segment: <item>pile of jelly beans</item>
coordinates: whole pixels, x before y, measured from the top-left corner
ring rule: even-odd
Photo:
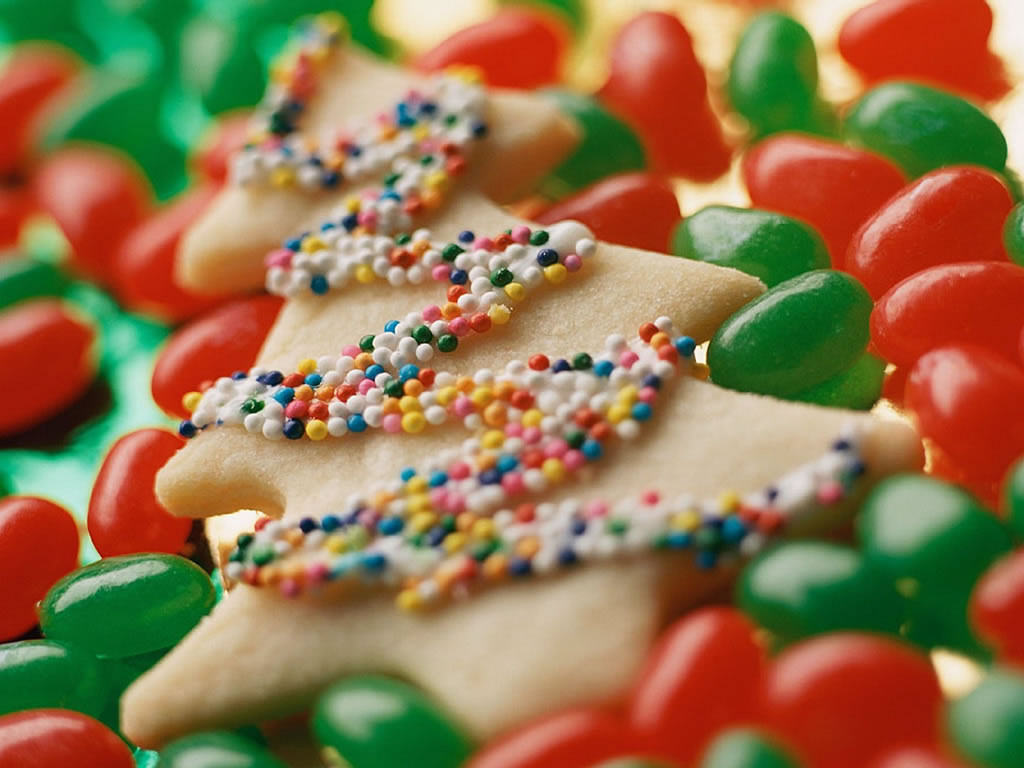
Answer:
[[[712,381],[720,387],[832,407],[896,410],[914,423],[929,448],[927,471],[893,476],[874,487],[843,536],[781,542],[744,565],[729,605],[695,611],[665,629],[630,688],[619,699],[548,714],[485,744],[476,743],[434,700],[405,682],[381,676],[347,676],[321,693],[308,713],[309,732],[327,764],[378,768],[1020,768],[1024,737],[1024,195],[993,107],[1015,86],[1012,70],[989,47],[994,15],[986,0],[866,0],[828,38],[860,90],[840,104],[820,85],[816,42],[798,18],[758,2],[731,0],[746,19],[725,72],[706,71],[684,21],[666,12],[641,12],[618,29],[609,46],[604,83],[584,93],[564,78],[593,24],[578,0],[502,3],[491,16],[411,58],[370,24],[371,0],[139,0],[58,0],[43,13],[29,0],[0,0],[0,39],[9,53],[0,66],[0,594],[0,767],[282,768],[267,742],[268,724],[191,734],[154,753],[134,747],[118,730],[121,693],[188,633],[222,596],[199,529],[166,513],[152,493],[155,474],[183,443],[168,425],[188,415],[181,398],[228,371],[249,369],[282,304],[277,296],[194,296],[172,280],[177,244],[227,179],[227,158],[244,140],[248,112],[264,91],[268,64],[296,17],[328,10],[344,13],[354,41],[421,71],[473,65],[490,85],[535,90],[580,126],[580,143],[516,209],[541,223],[577,218],[606,240],[738,269],[760,278],[768,290],[724,322],[706,349]],[[675,186],[719,180],[734,168],[752,205],[711,205],[682,217]],[[943,690],[935,653],[954,654],[979,677],[969,690]]]

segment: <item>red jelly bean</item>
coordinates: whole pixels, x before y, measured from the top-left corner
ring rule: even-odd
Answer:
[[[34,178],[34,193],[39,206],[53,217],[70,244],[72,264],[85,274],[94,278],[107,279],[114,256],[123,239],[144,217],[149,205],[150,193],[145,180],[135,166],[122,157],[100,149],[86,148],[72,148],[59,151],[47,157],[40,166]]]
[[[670,185],[663,178],[644,173],[633,173],[609,177],[552,206],[535,218],[540,224],[549,224],[568,219],[580,221],[591,229],[601,240],[659,252],[668,251],[671,234],[681,218],[678,202]]]
[[[172,323],[178,322],[216,306],[222,300],[205,296],[198,296],[180,287],[174,280],[174,267],[178,245],[183,234],[205,209],[216,193],[216,187],[209,185],[191,190],[169,205],[140,223],[125,237],[114,258],[113,271],[119,299],[130,309],[146,312]]]
[[[91,539],[98,552],[105,557],[146,552],[178,553],[185,542],[191,528],[191,520],[171,516],[154,496],[155,475],[184,443],[176,434],[160,429],[142,429],[121,437],[111,448],[102,465],[93,488],[88,508],[88,528]]]
[[[763,692],[763,715],[768,726],[794,748],[808,768],[862,768],[887,750],[910,743],[934,744],[937,740],[943,700],[938,680],[927,658],[897,642],[873,636],[839,633],[810,639],[784,651],[769,668]]]
[[[695,764],[703,749],[721,728],[750,719],[756,711],[757,693],[763,674],[763,651],[755,639],[753,625],[738,611],[726,608],[709,608],[690,614],[665,632],[647,660],[631,699],[631,721],[649,749],[686,765]]]
[[[4,116],[0,128],[0,176],[15,172],[23,162],[33,138],[33,129],[42,110],[69,81],[75,72],[71,58],[54,48],[29,48],[21,47],[11,56],[0,75],[0,115]]]
[[[614,757],[628,755],[636,751],[637,743],[627,727],[619,718],[599,710],[570,710],[529,724],[494,742],[470,759],[466,768],[590,768],[596,764]]]
[[[25,633],[37,624],[36,605],[59,579],[77,567],[80,535],[76,524],[68,511],[46,500],[28,497],[8,497],[0,501],[0,584],[5,585],[0,592],[0,641],[11,640]]]
[[[1000,660],[1024,667],[1024,549],[1020,549],[992,566],[975,586],[970,605],[971,623],[978,633],[995,651]]]
[[[99,722],[88,716],[74,711],[55,709],[39,709],[20,712],[0,717],[0,766],[7,768],[56,768],[60,766],[79,768],[134,768],[135,762],[130,749],[119,737]]]
[[[1001,65],[988,51],[988,40],[993,20],[992,11],[985,0],[878,0],[854,12],[841,26],[838,43],[840,54],[869,81],[888,79],[912,79],[928,81],[985,98],[994,98],[1006,91],[1006,84]]]
[[[968,768],[962,763],[945,755],[934,747],[928,746],[905,746],[882,755],[878,760],[871,764],[870,768]]]
[[[802,219],[814,226],[826,242],[835,267],[841,267],[849,243],[854,233],[879,207],[904,186],[906,178],[893,163],[877,154],[852,148],[833,142],[800,135],[791,134],[771,137],[755,145],[744,157],[742,165],[743,177],[754,206],[776,211]]]
[[[944,457],[938,466],[955,467],[958,474],[948,479],[964,482],[983,499],[993,503],[997,496],[996,488],[1013,460],[1024,453],[1024,370],[985,348],[964,345],[938,348],[922,356],[914,366],[907,381],[905,404],[913,413],[920,434],[932,443],[932,452]]]
[[[198,318],[174,334],[156,362],[151,383],[152,394],[155,401],[164,411],[180,418],[187,418],[189,414],[182,404],[182,399],[185,394],[196,389],[201,382],[213,379],[236,370],[247,371],[254,363],[265,338],[277,316],[283,300],[274,296],[259,296],[231,302]]]
[[[416,59],[414,66],[421,71],[437,71],[453,65],[467,65],[479,68],[487,84],[498,87],[529,89],[557,82],[560,78],[562,62],[569,35],[562,20],[538,9],[510,7],[501,10],[488,20],[468,27],[454,34]],[[509,55],[514,51],[521,52],[515,55]]]
[[[844,268],[860,280],[875,300],[901,280],[930,266],[963,261],[1008,261],[1002,237],[1004,223],[1014,203],[1004,182],[993,173],[975,166],[944,167],[923,176],[900,191],[867,220],[854,235],[847,252]]]
[[[0,411],[0,436],[13,434],[32,426],[57,413],[81,395],[92,380],[95,370],[93,350],[94,333],[91,327],[69,314],[61,303],[55,300],[33,300],[21,303],[0,313],[0,370],[8,374],[0,377],[0,401],[6,404]]]
[[[621,29],[612,47],[609,77],[598,93],[600,99],[629,123],[646,144],[651,167],[661,173],[703,180],[716,178],[728,169],[732,151],[724,140],[719,121],[710,108],[705,73],[695,54],[690,35],[676,16],[660,12],[646,12],[637,16]]]
[[[229,169],[229,162],[232,155],[243,147],[249,135],[251,115],[247,112],[239,112],[218,118],[213,130],[203,143],[195,158],[195,167],[205,178],[218,184],[226,181]]]
[[[1018,359],[1021,330],[1024,326],[1024,268],[1008,262],[979,262],[937,266],[918,273],[897,284],[878,301],[871,315],[872,340],[878,353],[887,360],[898,365],[909,365],[930,349],[950,344],[967,343],[985,347],[1013,361]]]
[[[886,372],[882,388],[882,396],[896,406],[900,406],[903,404],[906,382],[910,369],[907,367],[896,367]]]
[[[15,185],[11,186],[0,186],[0,249],[4,249],[17,243],[22,224],[32,211],[32,202],[31,195],[22,187]]]

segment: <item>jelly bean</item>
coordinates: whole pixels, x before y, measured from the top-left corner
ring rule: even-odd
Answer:
[[[712,339],[708,351],[708,361],[714,382],[731,389],[787,397],[820,383],[849,367],[863,352],[868,342],[868,320],[872,306],[870,298],[855,279],[841,272],[819,270],[806,273],[779,284],[744,307],[723,323]]]
[[[160,768],[285,768],[285,764],[279,761],[268,752],[248,739],[230,731],[213,731],[193,734],[172,742],[160,750]]]
[[[899,406],[903,405],[906,381],[911,370],[907,367],[894,367],[886,371],[882,386],[882,397],[894,405]]]
[[[672,768],[668,764],[644,758],[637,758],[627,757],[625,758],[615,758],[610,761],[602,762],[592,768]]]
[[[541,191],[550,198],[558,199],[616,173],[643,169],[646,164],[645,151],[639,139],[628,125],[608,111],[593,97],[562,89],[546,89],[540,94],[552,101],[574,121],[581,135],[574,151],[541,183]]]
[[[209,578],[197,565],[180,557],[158,554],[106,558],[69,574],[51,589],[40,605],[41,626],[48,637],[73,643],[102,656],[122,658],[172,646],[185,636],[212,607],[214,598],[213,588]]]
[[[261,100],[266,84],[266,70],[257,50],[254,41],[243,26],[203,13],[193,17],[186,26],[181,39],[182,51],[203,50],[204,56],[181,56],[182,81],[197,92],[206,111],[215,116],[233,109],[252,106]]]
[[[33,202],[27,189],[20,185],[4,186],[0,181],[0,249],[15,245],[18,241],[23,224],[33,210]]]
[[[529,723],[490,743],[467,762],[465,768],[569,768],[592,768],[597,763],[637,752],[637,739],[619,718],[600,710],[573,709]]]
[[[5,115],[0,131],[0,175],[14,174],[22,166],[34,138],[32,132],[41,111],[70,80],[74,72],[74,66],[70,58],[54,48],[18,48],[7,61],[0,75],[0,114]]]
[[[841,56],[869,81],[899,78],[928,81],[973,93],[982,98],[995,98],[1005,90],[1005,82],[992,68],[987,40],[992,26],[992,12],[985,0],[878,0],[861,8],[846,19],[840,30],[838,44]]]
[[[50,707],[74,710],[96,717],[102,711],[109,693],[100,664],[94,656],[75,647],[51,640],[32,640],[0,645],[0,716],[22,710]]]
[[[1007,143],[998,125],[976,106],[952,94],[922,85],[908,82],[891,82],[876,87],[862,96],[846,115],[843,127],[844,134],[852,143],[892,158],[912,179],[945,165],[972,164],[1002,172],[1007,159]]]
[[[872,340],[880,355],[898,365],[910,365],[927,351],[943,345],[966,343],[983,347],[1015,362],[1018,358],[1021,329],[1024,325],[1024,268],[1011,263],[978,262],[936,266],[917,273],[894,286],[878,301],[871,315]]]
[[[976,167],[950,167],[928,173],[899,192],[862,225],[850,242],[843,267],[861,281],[876,300],[899,281],[931,266],[962,261],[967,257],[974,261],[1005,261],[1007,256],[1001,239],[1003,224],[1013,204],[1004,182],[994,174]]]
[[[933,748],[928,746],[904,746],[896,749],[883,755],[875,762],[871,764],[870,768],[967,768],[967,767]]]
[[[105,557],[143,552],[179,553],[191,529],[191,520],[171,516],[154,496],[155,475],[183,444],[181,438],[169,431],[158,429],[142,429],[124,436],[115,443],[103,462],[93,488],[88,508],[88,528],[91,539],[98,552]]]
[[[472,747],[466,736],[422,693],[402,682],[384,677],[363,676],[345,679],[327,689],[318,699],[314,708],[312,727],[318,741],[324,747],[336,751],[343,761],[357,768],[399,768],[412,765],[424,768],[459,768]]]
[[[810,768],[862,768],[876,756],[896,746],[917,742],[936,743],[943,698],[936,675],[928,659],[894,640],[868,635],[837,633],[807,640],[784,651],[769,668],[764,687],[762,706],[766,724],[781,737]]]
[[[188,418],[189,412],[182,404],[182,397],[193,390],[204,380],[213,380],[228,371],[247,370],[254,364],[260,348],[282,305],[282,299],[272,296],[260,296],[233,301],[200,317],[173,335],[155,363],[151,385],[153,399],[164,411],[180,418]]]
[[[0,313],[0,371],[31,371],[29,379],[7,376],[0,379],[0,402],[18,405],[0,409],[0,436],[13,434],[35,425],[59,412],[82,394],[91,382],[95,371],[93,349],[94,333],[92,328],[71,315],[60,302],[48,299],[38,299],[22,303]]]
[[[1001,507],[1008,525],[1018,539],[1024,540],[1024,457],[1013,464],[1004,478],[1001,497],[1002,502]]]
[[[890,477],[880,483],[869,496],[858,519],[858,531],[864,559],[868,567],[886,576],[894,583],[913,584],[913,594],[908,605],[909,636],[920,643],[973,650],[975,643],[967,625],[967,607],[971,591],[978,578],[994,560],[1010,550],[1011,540],[1003,525],[964,491],[927,476],[907,474]]]
[[[1024,371],[987,350],[979,347],[960,346],[936,349],[920,358],[912,370],[907,382],[905,404],[912,412],[920,434],[931,442],[934,454],[942,454],[963,473],[961,480],[984,499],[994,501],[997,495],[996,489],[1012,462],[1024,452],[1024,397]]]
[[[24,258],[0,260],[0,310],[22,300],[44,296],[57,296],[66,288],[68,282],[65,273],[52,264]]]
[[[695,762],[708,742],[718,730],[748,719],[753,715],[764,664],[763,652],[754,635],[754,628],[742,614],[730,608],[706,608],[690,614],[664,632],[642,669],[631,698],[630,719],[638,734],[661,755],[669,756],[675,761],[688,766]]]
[[[562,64],[569,34],[560,18],[540,9],[521,7],[504,7],[488,20],[463,28],[414,60],[415,69],[425,72],[439,71],[454,65],[464,65],[478,68],[489,85],[498,87],[529,89],[557,82],[560,78]],[[507,52],[517,50],[529,52],[519,56],[509,56]]]
[[[811,270],[824,269],[830,266],[829,256],[823,241],[814,229],[800,221],[774,212],[714,205],[702,209],[679,224],[673,237],[673,252],[677,255],[743,271],[758,278],[769,288]]]
[[[609,77],[598,93],[599,98],[633,127],[645,142],[651,167],[661,173],[701,180],[717,178],[729,168],[731,150],[723,138],[721,127],[709,104],[705,72],[695,55],[690,34],[675,16],[660,12],[645,12],[637,16],[620,29],[611,52]]]
[[[700,768],[799,768],[798,763],[787,753],[785,749],[757,731],[746,729],[733,729],[724,732],[713,741],[701,760]]]
[[[898,168],[880,155],[847,147],[837,143],[800,135],[779,135],[758,143],[745,155],[742,165],[744,181],[754,206],[780,212],[807,221],[821,234],[829,250],[834,266],[840,267],[851,238],[860,226],[887,200],[904,186],[904,177]]]
[[[793,18],[780,12],[764,12],[754,18],[743,31],[731,61],[728,82],[728,94],[733,108],[749,122],[755,134],[763,135],[788,130],[819,131],[822,127],[822,106],[817,97],[818,77],[817,56],[813,40],[805,28]]]
[[[217,191],[213,186],[194,188],[132,229],[123,240],[114,257],[112,267],[119,298],[128,308],[154,315],[166,321],[174,323],[208,310],[220,302],[218,298],[196,295],[178,286],[174,279],[174,266],[179,242],[183,234],[204,211]]]
[[[946,720],[949,734],[956,747],[971,760],[988,768],[1019,768],[1024,747],[1024,675],[994,667],[971,693],[948,704]]]
[[[600,240],[663,253],[668,249],[671,232],[681,218],[678,201],[669,183],[662,178],[648,174],[633,173],[609,177],[554,205],[534,218],[540,224],[549,224],[568,219],[579,221],[589,227]]]
[[[884,361],[869,353],[864,353],[850,367],[819,384],[790,396],[792,400],[830,407],[844,408],[854,410],[870,410],[882,395],[886,365]]]
[[[74,0],[54,0],[47,5],[45,13],[39,13],[39,5],[31,0],[5,0],[0,25],[0,32],[4,33],[5,42],[32,41],[49,41],[72,51],[93,64],[100,58],[96,45],[83,30],[76,13],[77,5]]]
[[[109,690],[108,704],[97,719],[125,738],[120,732],[120,699],[129,686],[143,674],[151,668],[167,653],[168,649],[161,650],[121,659],[98,658],[104,676],[108,682]]]
[[[971,597],[970,614],[972,624],[978,634],[994,651],[1002,662],[1024,667],[1024,549],[1019,549],[1014,553],[994,564],[978,582]]]
[[[134,166],[122,158],[98,148],[73,148],[59,151],[47,157],[40,166],[34,178],[34,192],[41,208],[53,217],[71,246],[71,258],[74,266],[89,277],[108,279],[115,250],[127,235],[144,217],[149,205],[149,192],[145,181]]]
[[[903,619],[904,603],[891,581],[868,566],[859,553],[850,548],[830,543],[808,541],[787,543],[768,550],[757,557],[742,572],[737,587],[737,604],[749,616],[784,642],[834,630],[853,629],[897,634]]]
[[[1004,243],[1007,254],[1016,263],[1024,266],[1024,203],[1019,203],[1007,217],[1004,228]]]
[[[54,768],[58,766],[73,766],[77,768],[135,768],[135,762],[129,747],[111,731],[92,718],[80,713],[61,709],[36,709],[0,717],[0,765],[12,768]]]
[[[194,163],[198,171],[208,180],[221,184],[227,180],[231,155],[244,146],[249,134],[251,117],[250,112],[240,112],[223,116],[218,120],[197,153]]]

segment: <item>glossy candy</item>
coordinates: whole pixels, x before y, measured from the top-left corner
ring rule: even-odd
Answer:
[[[731,60],[728,83],[728,95],[733,108],[749,122],[755,134],[764,135],[787,130],[818,131],[821,127],[821,105],[817,98],[818,76],[817,56],[813,40],[805,28],[793,18],[780,12],[769,11],[757,15],[744,29]]]
[[[170,647],[184,637],[212,607],[214,600],[213,588],[209,578],[198,566],[183,558],[169,555],[151,554],[107,558],[68,575],[53,587],[40,605],[41,624],[47,637],[73,643],[98,655],[121,658]]]
[[[98,552],[105,557],[146,552],[176,553],[181,550],[191,529],[191,520],[171,516],[155,498],[154,487],[156,474],[184,443],[176,434],[162,429],[143,429],[125,435],[115,443],[103,462],[93,488],[88,511],[88,528],[91,539]]]
[[[738,611],[728,608],[706,608],[691,613],[664,632],[645,663],[631,697],[629,718],[638,735],[649,748],[684,765],[694,764],[716,731],[749,720],[755,711],[758,687],[761,683],[764,663],[763,651],[756,639],[751,623]]]
[[[1018,203],[1013,209],[1006,219],[1004,226],[1004,243],[1006,251],[1012,261],[1024,267],[1024,203]]]
[[[329,688],[319,698],[314,707],[312,727],[317,740],[323,747],[335,750],[346,763],[358,768],[398,768],[415,765],[419,768],[458,768],[472,749],[467,737],[422,693],[406,684],[389,678],[365,676],[347,678]]]
[[[185,55],[181,56],[181,75],[183,82],[197,93],[204,109],[212,115],[218,115],[237,108],[250,107],[262,98],[266,83],[266,70],[255,44],[252,30],[230,19],[221,18],[220,14],[200,13],[190,19],[181,35],[180,46]]]
[[[676,255],[742,271],[757,277],[769,288],[811,270],[828,268],[830,264],[828,252],[821,238],[813,228],[796,219],[774,212],[717,205],[707,206],[678,224],[675,230],[672,250]]]
[[[868,340],[868,319],[871,309],[871,299],[857,281],[842,272],[820,270],[803,274],[778,285],[748,304],[723,323],[712,339],[708,351],[708,362],[713,380],[721,386],[738,390],[785,397],[794,395],[833,376],[849,367],[863,352]]]
[[[691,36],[675,16],[660,12],[646,12],[638,15],[620,29],[612,48],[609,77],[598,93],[600,100],[627,121],[642,138],[648,150],[649,164],[657,172],[700,180],[715,179],[729,168],[731,151],[722,135],[721,127],[709,104],[705,72],[694,52]]]
[[[918,360],[909,376],[906,389],[906,405],[912,412],[920,433],[931,441],[933,449],[963,474],[960,479],[984,499],[995,502],[998,487],[1011,463],[1024,452],[1024,371],[984,348],[964,346],[951,346],[933,350]]]
[[[594,97],[561,88],[551,88],[540,92],[543,97],[552,101],[573,120],[580,133],[580,137],[573,151],[541,183],[541,192],[557,200],[614,174],[645,169],[646,155],[641,141],[629,126],[602,106]]]
[[[783,652],[769,668],[761,702],[765,724],[791,747],[807,768],[863,768],[876,756],[896,746],[914,742],[934,743],[938,737],[942,692],[928,659],[894,640],[868,635],[837,633],[805,641]]]
[[[1006,261],[1007,255],[1002,240],[1003,226],[1013,204],[1003,179],[988,171],[977,167],[957,166],[930,172],[900,191],[865,222],[852,238],[843,267],[860,280],[876,300],[899,281],[929,267],[963,261]]]
[[[792,395],[789,399],[831,407],[845,408],[855,410],[870,410],[882,395],[886,366],[885,362],[876,356],[866,352],[847,368],[824,382]]]
[[[218,298],[193,294],[177,285],[174,276],[174,266],[179,242],[183,234],[199,217],[216,194],[216,188],[211,185],[194,188],[134,227],[121,242],[113,261],[113,270],[118,295],[123,304],[133,310],[145,312],[172,323],[178,322],[207,310],[219,303]]]
[[[153,398],[158,405],[168,413],[185,419],[189,414],[182,404],[183,395],[192,391],[204,380],[212,380],[234,370],[247,370],[254,364],[260,348],[282,305],[282,299],[272,296],[258,296],[231,302],[200,317],[174,334],[159,357],[154,368],[151,386]]]
[[[286,768],[284,764],[260,746],[238,734],[228,731],[212,731],[192,734],[168,744],[160,750],[160,768]]]
[[[844,136],[854,144],[891,158],[909,177],[915,178],[945,165],[974,164],[1002,172],[1008,155],[1006,141],[998,125],[975,105],[950,93],[910,82],[891,82],[878,86],[864,94],[847,113],[843,128]]]
[[[71,246],[70,257],[75,268],[91,278],[106,280],[110,277],[111,264],[118,247],[126,236],[146,215],[150,196],[146,181],[129,161],[104,149],[80,147],[62,150],[48,156],[36,172],[33,183],[34,193],[41,208],[54,219]]]
[[[0,250],[15,245],[18,241],[24,222],[32,212],[34,203],[28,190],[23,184],[17,182],[5,185],[0,181]]]
[[[66,274],[51,263],[35,261],[27,258],[8,258],[0,260],[0,310],[24,300],[44,296],[57,296],[66,288],[68,282]]]
[[[77,768],[135,768],[135,763],[131,751],[120,738],[96,720],[83,714],[62,709],[36,709],[0,717],[0,765],[13,768],[53,768],[67,766]]]
[[[858,519],[858,532],[866,565],[895,583],[910,585],[909,636],[922,644],[972,649],[974,641],[967,626],[967,605],[974,583],[991,563],[1010,550],[1011,540],[1003,525],[964,491],[923,475],[898,475],[883,480],[869,496]]]
[[[851,238],[856,231],[879,207],[904,186],[904,175],[894,164],[879,155],[844,146],[838,143],[795,134],[782,134],[760,142],[747,152],[742,163],[743,178],[754,206],[783,213],[809,223],[820,233],[829,249],[833,266],[841,267]]]
[[[106,704],[109,691],[101,666],[94,656],[73,646],[50,640],[32,640],[0,645],[0,716],[23,710],[50,707],[79,711],[97,718]]]
[[[1024,540],[1024,456],[1012,465],[1004,477],[1001,498],[1002,502],[1001,507],[1007,522],[1017,539]]]
[[[1012,554],[992,565],[978,582],[971,597],[970,614],[973,627],[981,638],[991,647],[1002,662],[1024,668],[1024,549],[1019,549]]]
[[[681,218],[678,201],[671,187],[666,180],[649,174],[633,173],[609,177],[554,205],[533,218],[540,224],[550,224],[569,219],[581,222],[600,240],[658,252],[667,251],[671,233]]]
[[[782,544],[759,555],[742,571],[737,588],[737,603],[745,613],[784,642],[826,632],[844,629],[898,633],[904,614],[904,602],[889,579],[871,568],[856,550],[827,542],[803,541]]]
[[[709,746],[700,763],[699,768],[800,768],[793,757],[789,755],[783,747],[757,731],[749,729],[733,729],[721,733]]]
[[[31,380],[39,385],[25,392],[25,378],[9,375],[0,377],[0,402],[18,405],[0,409],[0,436],[10,435],[35,425],[56,414],[82,394],[92,380],[95,370],[93,350],[94,333],[92,328],[70,314],[59,301],[38,298],[0,312],[0,372],[31,371]]]
[[[488,20],[462,29],[415,59],[415,68],[425,72],[439,71],[454,65],[466,65],[478,68],[482,72],[485,83],[495,87],[529,89],[557,82],[560,78],[563,57],[568,40],[568,33],[561,18],[536,8],[520,7],[503,8]],[[529,53],[509,56],[509,52],[517,50]]]
[[[246,143],[250,130],[251,113],[245,111],[223,115],[216,123],[200,147],[194,159],[194,164],[203,177],[216,183],[222,183],[227,180],[230,157]]]
[[[946,720],[949,733],[956,747],[971,760],[987,768],[1019,768],[1024,750],[1024,675],[997,667],[989,671],[984,680],[969,694],[948,704]]]

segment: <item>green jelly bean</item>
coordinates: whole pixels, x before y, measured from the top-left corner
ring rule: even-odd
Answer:
[[[1007,522],[1013,533],[1020,540],[1024,540],[1024,456],[1011,467],[1007,475],[1003,490],[1003,504]]]
[[[232,109],[254,105],[261,99],[266,85],[266,67],[255,46],[255,41],[243,26],[218,20],[206,14],[194,17],[186,26],[181,39],[181,75],[183,82],[198,93],[203,106],[211,114],[216,115]]]
[[[286,768],[284,764],[264,749],[251,741],[235,733],[227,731],[212,731],[192,734],[169,744],[161,750],[159,768]]]
[[[404,683],[389,678],[374,676],[361,676],[346,679],[330,687],[315,703],[312,726],[317,739],[322,746],[333,750],[353,768],[404,768],[414,765],[418,768],[458,768],[473,749],[471,743],[437,707],[419,691]]]
[[[46,637],[73,643],[104,657],[123,658],[171,647],[184,637],[212,607],[214,600],[213,586],[207,574],[195,564],[181,557],[161,554],[147,554],[106,558],[76,571],[57,582],[40,604],[40,623]]]
[[[45,11],[41,10],[39,3],[32,0],[1,0],[0,5],[0,36],[12,43],[42,40],[54,42],[71,50],[90,63],[96,63],[100,58],[100,53],[94,41],[81,28],[76,0],[54,0],[46,4]]]
[[[785,643],[825,632],[846,629],[897,633],[904,618],[905,604],[890,580],[869,568],[857,551],[840,545],[814,541],[801,541],[781,544],[760,554],[743,570],[737,586],[737,599],[742,610]]]
[[[115,732],[120,733],[120,698],[130,685],[143,674],[155,665],[170,649],[161,649],[139,655],[123,658],[98,658],[104,677],[109,681],[110,693],[107,705],[97,718]]]
[[[893,476],[881,482],[866,500],[857,523],[863,556],[870,567],[888,576],[909,599],[909,638],[925,646],[942,645],[974,653],[980,649],[969,628],[967,616],[968,599],[975,582],[994,560],[1011,550],[1012,541],[1005,527],[966,492],[924,475],[906,474]]]
[[[817,99],[818,77],[817,56],[813,40],[805,28],[790,16],[776,11],[758,14],[746,27],[738,43],[731,62],[728,81],[728,92],[733,108],[748,120],[756,133],[761,136],[787,130],[821,131],[821,102]]]
[[[704,208],[679,223],[673,235],[673,252],[679,256],[739,270],[758,278],[769,288],[806,272],[831,267],[829,253],[820,235],[806,223],[775,212],[716,205]]]
[[[705,752],[699,768],[799,768],[799,763],[781,747],[757,731],[750,729],[735,728],[724,732],[714,739]]]
[[[610,175],[630,171],[643,170],[646,166],[646,155],[640,140],[627,124],[609,112],[591,96],[562,89],[544,89],[540,94],[556,104],[560,110],[575,121],[581,133],[581,139],[574,150],[541,184],[541,192],[549,198],[559,199]]]
[[[54,265],[25,258],[0,259],[0,310],[23,300],[43,296],[56,296],[61,294],[68,285],[67,275]]]
[[[868,321],[873,304],[869,295],[856,279],[846,273],[817,269],[779,284],[738,311],[722,325],[711,340],[707,356],[712,378],[721,387],[782,397],[792,396],[824,381],[849,367],[864,352],[869,336]]]
[[[1024,267],[1024,203],[1019,203],[1011,212],[1006,221],[1004,229],[1004,241],[1006,250],[1011,260]]]
[[[74,710],[96,717],[102,712],[109,698],[110,690],[99,661],[87,651],[49,639],[18,642],[0,645],[0,715],[36,708],[57,708]]]
[[[847,369],[819,384],[792,396],[793,400],[817,404],[822,406],[844,408],[855,410],[870,410],[881,396],[886,366],[885,361],[866,352]]]
[[[948,704],[946,716],[948,731],[956,747],[974,763],[987,768],[1020,768],[1024,747],[1024,677],[1018,672],[996,667],[990,670],[985,678],[972,692]]]
[[[847,115],[843,128],[846,138],[853,143],[892,158],[912,179],[945,165],[974,164],[1002,172],[1007,158],[1006,139],[997,124],[980,109],[962,98],[940,90],[909,82],[891,82],[876,87],[863,95]]]

